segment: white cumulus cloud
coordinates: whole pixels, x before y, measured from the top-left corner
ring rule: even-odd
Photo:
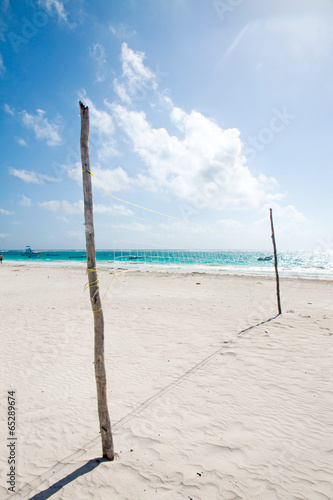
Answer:
[[[170,191],[180,198],[190,202],[195,202],[215,208],[252,208],[259,207],[263,202],[267,193],[275,184],[274,180],[265,176],[255,177],[246,165],[246,161],[242,153],[242,143],[240,139],[240,132],[236,129],[228,129],[224,130],[213,120],[196,111],[188,113],[177,107],[173,107],[170,114],[170,120],[180,131],[181,138],[170,134],[165,128],[154,128],[148,121],[144,112],[132,111],[121,105],[110,105],[118,124],[125,132],[132,142],[134,151],[140,156],[147,168],[138,178],[139,182],[148,189],[164,189]]]
[[[236,128],[223,128],[213,119],[196,110],[188,112],[174,104],[166,92],[158,88],[158,77],[144,64],[145,56],[144,52],[136,52],[123,43],[121,55],[123,75],[113,80],[114,88],[119,98],[119,102],[110,102],[105,98],[104,103],[108,111],[97,109],[92,100],[86,99],[91,110],[92,126],[106,143],[110,141],[115,149],[114,138],[121,133],[126,145],[131,144],[133,153],[140,159],[140,170],[132,177],[120,166],[113,168],[104,168],[103,157],[99,157],[100,163],[92,167],[92,171],[105,187],[111,192],[124,190],[131,186],[142,188],[147,191],[163,192],[178,197],[181,210],[183,206],[194,213],[204,208],[220,210],[232,210],[267,209],[268,204],[283,211],[283,217],[305,225],[307,219],[292,205],[282,207],[278,203],[286,194],[279,192],[277,180],[262,173],[254,174],[248,166],[240,131]],[[149,121],[145,112],[138,110],[139,93],[146,89],[154,90],[154,105],[169,113],[163,126],[157,127]],[[237,221],[229,217],[218,221],[222,230],[240,227]],[[77,166],[69,170],[69,176],[81,183],[81,165]],[[251,34],[250,26],[239,40]],[[138,102],[134,109],[134,99]]]

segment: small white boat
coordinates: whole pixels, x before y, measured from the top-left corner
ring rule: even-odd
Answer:
[[[28,258],[38,256],[44,252],[40,251],[32,251],[31,247],[28,244],[24,253],[22,253],[22,255],[28,257]]]

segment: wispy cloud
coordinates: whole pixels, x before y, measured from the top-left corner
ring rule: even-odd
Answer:
[[[24,195],[23,194],[20,202],[20,205],[24,207],[29,208],[32,206],[32,200]]]
[[[1,16],[0,21],[0,40],[1,40],[5,42],[6,40],[5,33],[7,29],[7,26],[3,18]],[[6,14],[8,10],[9,6],[9,0],[2,0],[1,5],[1,7],[0,7],[3,13]]]
[[[5,209],[0,208],[0,214],[9,216],[10,215],[14,215],[15,213],[16,212],[10,211],[9,211]]]
[[[2,11],[7,12],[8,8],[9,8],[10,0],[2,0],[1,7]]]
[[[4,111],[8,114],[12,116],[14,116],[15,112],[13,107],[12,109],[6,102],[4,105]]]
[[[106,53],[104,47],[100,44],[95,42],[89,50],[89,54],[96,62],[97,67],[96,72],[96,78],[95,82],[103,82],[105,79],[105,75],[106,57]]]
[[[122,45],[121,57],[122,61],[123,78],[123,82],[119,83],[118,79],[115,79],[114,86],[115,91],[123,103],[128,104],[133,99],[137,99],[142,89],[148,89],[156,90],[158,85],[157,83],[156,76],[149,68],[144,65],[145,53],[138,51],[136,52],[129,47],[125,41]]]
[[[15,138],[17,142],[20,146],[27,146],[27,145],[26,141],[22,138],[18,137]]]
[[[4,72],[5,74],[6,68],[4,64],[2,55],[0,53],[0,77]]]
[[[55,146],[60,145],[62,141],[61,137],[59,133],[59,125],[55,123],[50,122],[45,115],[45,110],[37,109],[35,115],[31,114],[24,110],[22,113],[22,119],[23,123],[28,129],[32,129],[35,135],[38,140],[45,140],[49,146]]]
[[[60,200],[52,200],[39,203],[37,204],[42,208],[48,210],[52,212],[57,212],[62,213],[68,215],[83,214],[84,207],[82,199],[76,202],[70,202],[66,200],[58,201]]]
[[[110,24],[109,28],[110,30],[117,38],[122,40],[131,38],[136,35],[136,31],[134,30],[129,29],[125,24],[121,23],[117,25]]]
[[[7,26],[3,20],[3,19],[0,18],[0,40],[4,42],[6,42],[6,38],[5,33],[7,29]]]
[[[83,214],[84,208],[83,201],[81,200],[74,202],[70,202],[67,200],[52,200],[43,202],[37,204],[42,208],[48,210],[52,212],[67,215],[72,215]],[[98,204],[94,204],[94,212],[99,214],[103,214],[128,216],[133,215],[132,211],[123,205],[115,204],[106,205],[101,203],[96,203]]]
[[[9,171],[10,175],[12,175],[18,178],[27,183],[43,184],[45,182],[59,182],[59,179],[58,179],[54,177],[43,174],[33,171],[29,171],[22,169],[18,169],[11,167],[10,166]]]
[[[99,204],[95,204],[94,207],[94,212],[97,213],[103,213],[113,215],[132,216],[134,213],[131,209],[127,208],[123,205],[114,204],[110,205]]]
[[[52,16],[55,15],[58,17],[58,20],[62,21],[71,26],[68,20],[68,15],[65,9],[64,4],[61,0],[38,0],[38,4],[41,8],[45,9],[48,13],[48,14]]]
[[[120,100],[122,103],[127,105],[131,103],[132,99],[128,93],[126,87],[123,83],[119,83],[118,79],[116,77],[113,82],[113,87],[115,92],[118,96]]]
[[[131,92],[135,92],[137,88],[139,88],[149,83],[153,88],[157,88],[157,84],[155,75],[148,67],[144,65],[145,53],[138,51],[136,52],[130,48],[128,46],[125,42],[122,45],[122,62],[123,76],[127,79],[129,88]]]

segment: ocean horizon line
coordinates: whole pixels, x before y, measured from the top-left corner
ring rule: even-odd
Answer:
[[[186,272],[193,271],[236,274],[250,274],[258,276],[274,276],[274,265],[273,252],[268,250],[256,250],[176,249],[151,249],[135,248],[137,249],[96,250],[96,259],[101,267],[108,267],[116,269],[120,266],[135,270],[142,269],[146,270],[160,268],[167,271]],[[313,278],[333,280],[333,252],[328,250],[304,251],[278,251],[278,261],[280,277],[294,277]],[[85,264],[86,253],[84,249],[46,249],[27,252],[20,250],[10,250],[2,251],[4,263],[52,265],[80,266]]]

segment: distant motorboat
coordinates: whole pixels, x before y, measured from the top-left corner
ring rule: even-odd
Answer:
[[[144,258],[144,257],[143,255],[133,256],[135,255],[131,256],[133,255],[129,256],[130,261],[131,260],[135,260]]]
[[[267,256],[265,257],[260,257],[256,260],[261,261],[269,261],[273,259],[273,256]]]
[[[29,258],[32,257],[36,257],[43,253],[42,251],[33,251],[29,245],[27,245],[24,253],[22,253],[22,256],[25,256]]]

